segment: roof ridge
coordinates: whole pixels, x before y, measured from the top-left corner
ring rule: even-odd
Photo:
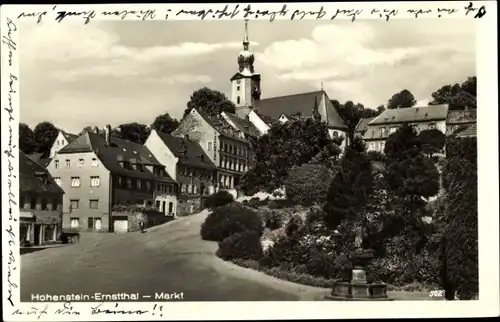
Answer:
[[[266,98],[261,99],[260,101],[264,100],[273,99],[281,98],[286,97],[290,97],[294,96],[305,95],[315,93],[327,93],[323,90],[315,90],[317,91],[313,91],[300,93],[285,95],[277,96]]]

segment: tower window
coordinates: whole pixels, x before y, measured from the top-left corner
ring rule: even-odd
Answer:
[[[240,104],[240,96],[238,96],[237,99],[237,104]]]
[[[237,91],[240,91],[240,86],[237,86]]]

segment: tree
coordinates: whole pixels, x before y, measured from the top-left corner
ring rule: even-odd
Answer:
[[[97,128],[97,132],[96,130],[96,126],[85,126],[79,133],[79,135],[86,133],[95,133],[93,134],[101,133],[105,133],[105,128]]]
[[[179,125],[179,121],[178,121],[170,116],[169,113],[164,113],[164,114],[157,116],[151,126],[151,128],[160,132],[171,134]]]
[[[36,152],[43,153],[43,157],[47,157],[50,153],[50,149],[52,145],[56,139],[59,133],[59,131],[52,123],[44,121],[36,125],[33,131],[33,134],[36,141]]]
[[[134,122],[135,123],[129,123],[120,125],[116,130],[117,134],[121,139],[130,141],[136,143],[140,144],[144,144],[151,131],[151,130],[147,125]]]
[[[19,123],[19,148],[23,153],[28,154],[32,153],[35,151],[36,147],[36,143],[33,131],[32,130],[27,124],[23,123]]]
[[[447,156],[443,173],[446,178],[445,214],[444,218],[445,226],[442,241],[442,272],[443,278],[442,285],[445,290],[447,299],[453,299],[455,291],[458,291],[461,300],[472,299],[478,292],[478,203],[477,180],[477,138],[453,138],[446,144]]]
[[[340,147],[342,143],[342,138],[334,139],[328,144],[315,156],[311,159],[310,164],[320,164],[325,166],[329,169],[335,172],[337,168],[340,156],[342,151],[341,151]]]
[[[420,140],[424,153],[428,154],[428,156],[431,156],[435,153],[437,153],[443,149],[445,144],[446,138],[445,134],[440,131],[436,129],[431,129],[429,130],[424,130],[418,134],[418,139]]]
[[[254,145],[255,161],[255,166],[246,173],[242,179],[241,187],[247,194],[251,191],[260,190],[271,192],[278,188],[282,187],[290,169],[294,166],[298,166],[307,163],[331,142],[326,125],[311,119],[305,119],[273,125],[266,135],[261,136]]]
[[[445,85],[432,94],[433,100],[429,103],[432,105],[445,104],[449,104],[449,108],[454,110],[467,108],[477,108],[477,79],[475,75],[474,77],[470,77],[463,83],[461,85],[457,83],[453,85]]]
[[[440,175],[434,163],[424,153],[416,132],[410,125],[405,124],[387,138],[385,149],[385,171],[384,176],[386,180],[388,190],[394,198],[401,210],[394,217],[394,229],[401,232],[402,238],[400,242],[405,247],[410,259],[410,265],[411,275],[416,277],[417,271],[416,263],[413,259],[417,252],[422,240],[425,236],[425,224],[422,220],[426,204],[424,199],[435,195],[439,192],[440,184]]]
[[[188,101],[186,111],[185,109],[184,116],[185,116],[190,112],[192,108],[196,108],[201,110],[208,114],[213,115],[217,115],[223,111],[231,113],[235,113],[235,105],[221,92],[204,87],[195,91],[191,96],[190,100]]]
[[[357,220],[357,215],[366,203],[373,187],[372,168],[371,161],[367,158],[363,141],[359,137],[355,137],[350,146],[346,147],[345,153],[340,163],[339,169],[331,182],[327,195],[326,203],[324,207],[325,215],[325,222],[330,228],[335,229],[341,222],[346,221],[352,222]]]
[[[351,142],[352,141],[356,127],[361,118],[368,118],[377,116],[381,113],[372,109],[365,108],[363,104],[359,103],[355,104],[351,101],[348,101],[341,105],[337,100],[331,100],[332,104],[339,114],[348,128],[348,136]]]
[[[385,106],[383,105],[379,105],[376,110],[377,110],[377,111],[379,115],[383,112],[385,111]]]
[[[411,107],[415,105],[416,101],[412,93],[409,91],[405,89],[400,92],[393,95],[389,100],[387,106],[388,109],[405,108]]]

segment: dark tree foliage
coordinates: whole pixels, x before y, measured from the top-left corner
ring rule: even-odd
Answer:
[[[36,143],[36,147],[35,151],[43,154],[44,158],[48,156],[50,152],[50,148],[56,139],[59,133],[59,131],[52,123],[48,122],[41,122],[34,127],[33,133]]]
[[[457,291],[461,300],[471,299],[478,294],[478,219],[477,166],[477,138],[453,138],[446,144],[447,157],[444,172],[446,179],[446,189],[447,193],[445,201],[445,227],[442,242],[442,285],[447,294],[447,298],[452,299],[454,292]]]
[[[120,125],[115,131],[121,139],[130,141],[136,143],[140,144],[144,144],[150,133],[151,129],[147,125],[134,122],[135,123],[129,123]]]
[[[384,176],[386,180],[388,190],[394,199],[396,205],[402,209],[393,216],[392,229],[400,232],[401,240],[398,242],[407,248],[401,251],[407,251],[410,259],[409,266],[412,276],[417,276],[417,265],[414,259],[418,251],[419,246],[426,233],[424,223],[421,219],[425,212],[426,201],[422,198],[428,198],[435,195],[439,192],[440,178],[439,172],[432,160],[424,154],[416,132],[411,126],[405,124],[387,138],[385,149],[385,171]]]
[[[424,152],[430,156],[435,153],[437,153],[443,150],[445,144],[446,138],[445,134],[440,131],[436,129],[431,129],[429,130],[424,130],[419,133],[418,138],[420,141]]]
[[[196,108],[201,110],[211,115],[217,115],[224,111],[224,112],[235,113],[235,105],[221,92],[204,87],[195,91],[191,96],[191,97],[187,104],[187,108],[185,109],[184,116],[185,116],[190,112],[192,108]]]
[[[23,153],[28,154],[32,153],[35,151],[36,147],[36,141],[34,136],[34,132],[32,130],[27,124],[23,123],[19,123],[19,148]]]
[[[217,256],[225,260],[241,259],[246,260],[261,260],[263,256],[263,252],[260,240],[260,234],[255,231],[243,231],[234,234],[224,239],[223,241],[219,243],[219,248],[217,251]]]
[[[400,92],[393,95],[389,100],[387,104],[387,109],[406,108],[414,106],[416,104],[416,100],[411,92],[405,89]]]
[[[80,135],[84,133],[92,133],[96,134],[101,133],[105,133],[105,128],[99,128],[95,126],[86,126],[79,132],[79,136]]]
[[[290,169],[294,166],[299,166],[310,161],[331,142],[326,125],[311,119],[305,119],[273,125],[267,134],[259,138],[254,145],[255,161],[255,166],[244,175],[241,182],[241,188],[248,195],[252,192],[262,190],[270,192],[282,187]]]
[[[324,209],[326,216],[325,221],[329,227],[335,228],[344,220],[353,220],[366,203],[368,197],[372,190],[373,179],[372,176],[372,164],[366,155],[364,143],[361,139],[356,137],[346,149],[338,170],[331,183],[328,191],[326,203]]]
[[[473,77],[469,77],[466,81],[461,84],[457,83],[453,85],[449,84],[442,87],[438,90],[432,94],[433,99],[430,103],[431,105],[444,104],[449,104],[449,108],[454,110],[458,110],[466,108],[477,108],[477,77],[475,76]]]
[[[352,141],[356,127],[359,122],[361,118],[368,118],[378,116],[382,112],[365,107],[359,103],[355,104],[351,101],[348,101],[343,104],[336,100],[332,100],[331,102],[339,114],[339,115],[344,121],[348,128],[348,136],[350,141]]]
[[[331,172],[326,166],[319,164],[303,164],[303,166],[290,168],[289,174],[285,181],[285,187],[287,198],[298,204],[309,206],[313,204],[322,204],[325,200],[328,189],[331,179]]]
[[[233,195],[228,192],[224,190],[221,190],[209,196],[206,200],[205,205],[206,207],[211,209],[219,207],[230,203],[234,201],[234,199]]]
[[[160,132],[171,134],[179,125],[179,121],[173,118],[168,114],[170,113],[164,113],[164,114],[157,116],[151,126],[151,128]]]

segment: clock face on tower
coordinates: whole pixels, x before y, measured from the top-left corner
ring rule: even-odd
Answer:
[[[241,80],[237,80],[237,84],[240,84],[241,82]]]

